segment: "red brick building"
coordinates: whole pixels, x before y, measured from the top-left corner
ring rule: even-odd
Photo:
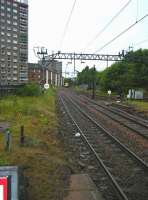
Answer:
[[[39,83],[40,84],[42,80],[42,76],[43,72],[42,74],[42,69],[40,65],[37,63],[28,63],[28,77],[29,83],[34,83],[32,82],[37,83]]]
[[[55,86],[58,87],[63,85],[62,68],[62,62],[54,61],[53,62],[46,66],[46,68],[39,63],[28,63],[28,78],[30,83],[32,82],[40,84],[44,84],[46,83],[46,79],[47,73],[46,71],[48,71],[48,81],[49,85]]]

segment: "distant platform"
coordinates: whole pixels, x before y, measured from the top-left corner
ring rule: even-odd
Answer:
[[[88,175],[89,174],[75,174],[77,175],[72,175],[70,179],[70,186],[68,190],[69,191],[68,196],[65,197],[64,200],[104,200],[102,196],[97,189],[95,185],[91,179]]]

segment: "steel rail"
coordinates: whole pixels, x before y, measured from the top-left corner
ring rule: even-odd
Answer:
[[[80,128],[75,120],[71,114],[62,97],[60,95],[60,99],[67,113],[71,119],[72,121],[75,125],[81,134],[82,139],[84,140],[90,149],[93,153],[99,163],[103,169],[106,175],[107,175],[111,182],[113,186],[117,193],[117,194],[121,200],[128,200],[128,198],[125,193],[124,193],[119,185],[112,175],[107,168],[100,157],[98,155],[92,146],[89,142],[88,140],[81,129]]]
[[[116,138],[112,135],[102,126],[97,122],[90,116],[77,105],[72,99],[72,98],[67,96],[67,97],[79,111],[91,121],[98,127],[102,129],[104,133],[110,137],[116,144],[126,152],[128,153],[131,158],[135,159],[135,161],[139,164],[147,171],[148,171],[148,167],[147,163],[146,163],[133,152],[130,150]]]
[[[148,124],[145,123],[148,123],[148,121],[141,119],[138,117],[132,115],[126,112],[121,110],[122,109],[116,108],[109,108],[103,105],[98,104],[98,103],[93,100],[88,98],[89,97],[83,96],[85,98],[89,101],[93,103],[98,106],[102,107],[114,113],[124,117],[124,118],[129,119],[134,122],[138,123],[138,124],[143,126],[147,128],[148,128]],[[118,111],[120,112],[122,113],[118,113]],[[136,120],[141,120],[139,121]]]
[[[101,107],[111,112],[124,118],[130,120],[135,123],[139,125],[143,126],[143,127],[148,129],[148,125],[146,124],[143,123],[145,122],[137,121],[138,119],[139,118],[135,119],[137,118],[132,118],[132,116],[127,116],[129,115],[128,112],[126,116],[124,113],[120,113],[114,110],[112,110],[112,109],[102,105],[100,105],[94,101],[86,97],[85,97],[88,101],[98,106],[99,107]],[[116,119],[109,114],[104,111],[98,110],[100,109],[94,108],[98,111],[104,114],[109,117],[115,121],[116,121],[122,125],[123,125],[133,131],[134,131],[146,139],[148,139],[148,134],[141,133],[138,129],[135,129],[127,124],[126,124],[118,119]]]

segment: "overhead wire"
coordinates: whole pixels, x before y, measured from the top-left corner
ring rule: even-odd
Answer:
[[[133,46],[137,46],[146,42],[148,42],[148,39],[144,39],[146,40],[143,40],[137,43],[133,44]]]
[[[111,40],[104,45],[93,53],[96,53],[100,51],[105,48],[105,47],[109,45],[114,41],[120,37],[122,35],[128,31],[137,24],[147,17],[148,17],[148,14],[147,14],[141,18],[127,28],[126,29],[116,36]]]
[[[118,11],[112,18],[99,32],[100,33],[97,33],[93,39],[88,43],[84,49],[88,48],[92,43],[94,43],[95,40],[105,31],[116,18],[120,15],[131,2],[133,0],[130,0]]]
[[[65,25],[64,32],[63,32],[60,46],[60,49],[62,49],[63,43],[68,29],[71,18],[75,7],[76,3],[77,0],[74,0],[72,7],[72,8],[68,17],[68,19]]]

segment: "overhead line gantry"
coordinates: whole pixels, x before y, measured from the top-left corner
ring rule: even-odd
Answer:
[[[124,51],[121,51],[123,52],[116,55],[114,53],[113,55],[103,54],[95,54],[73,53],[64,53],[60,52],[54,53],[50,55],[46,56],[46,60],[50,60],[63,59],[78,60],[94,60],[109,61],[121,61],[124,57]]]
[[[87,60],[94,60],[107,61],[107,67],[108,65],[108,61],[120,61],[124,58],[125,54],[124,50],[122,50],[122,53],[109,55],[107,54],[94,54],[74,53],[76,52],[72,53],[63,53],[60,51],[59,51],[56,53],[52,53],[52,54],[45,57],[45,61],[50,63],[51,62],[54,60],[59,59],[68,59],[72,61],[73,59],[74,63],[74,74],[76,70],[75,69],[75,61],[78,60],[82,60],[80,61]]]

